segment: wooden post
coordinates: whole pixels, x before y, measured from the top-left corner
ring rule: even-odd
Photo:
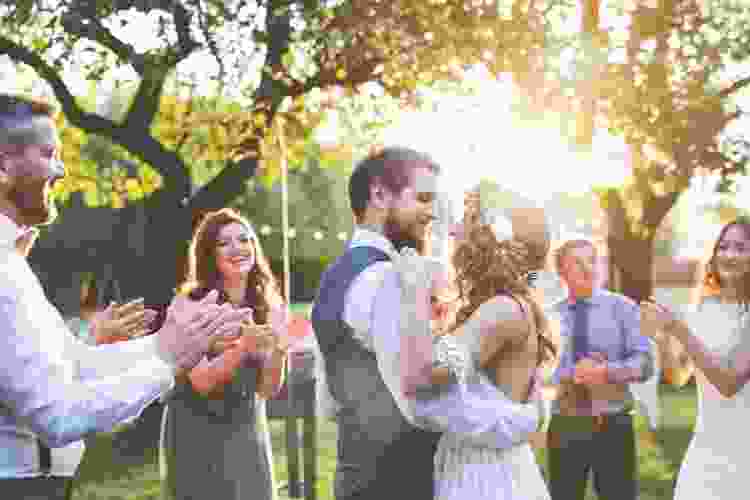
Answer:
[[[284,377],[287,391],[287,410],[285,418],[285,429],[286,453],[288,473],[288,493],[291,498],[298,498],[302,496],[300,480],[299,439],[297,417],[295,413],[293,387],[291,376],[291,364],[289,360],[285,365]],[[289,250],[289,225],[288,202],[288,166],[286,158],[286,145],[284,139],[284,131],[281,123],[277,118],[276,123],[276,129],[280,152],[282,209],[283,272],[283,291],[286,317],[289,318],[291,294]]]

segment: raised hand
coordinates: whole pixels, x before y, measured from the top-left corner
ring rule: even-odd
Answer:
[[[670,328],[679,318],[675,313],[665,306],[656,302],[652,297],[651,300],[641,301],[640,306],[641,330],[643,334],[650,336],[656,340],[660,340],[662,333],[669,333]]]
[[[605,385],[608,381],[608,374],[606,362],[606,356],[600,353],[594,353],[589,357],[579,360],[575,367],[574,381],[578,384],[589,385]]]
[[[202,300],[193,301],[184,296],[177,296],[169,306],[164,324],[156,334],[157,350],[159,357],[172,366],[177,374],[190,369],[198,363],[214,341],[238,331],[242,323],[252,311],[248,308],[234,309],[230,304],[217,305],[218,291],[212,290]]]
[[[271,352],[274,348],[277,342],[277,338],[271,325],[259,325],[246,323],[242,325],[242,336],[238,342],[247,353],[256,354],[266,354]]]
[[[213,339],[210,346],[209,351],[211,354],[218,355],[229,349],[233,349],[239,347],[241,338],[244,333],[244,327],[247,325],[254,325],[252,313],[252,308],[246,308],[250,311],[247,316],[236,330],[230,332],[226,335],[220,337],[218,336]]]
[[[142,297],[122,305],[112,302],[105,310],[95,313],[91,320],[91,329],[97,344],[109,343],[145,335],[148,331],[150,325],[157,315],[156,311],[144,309]]]

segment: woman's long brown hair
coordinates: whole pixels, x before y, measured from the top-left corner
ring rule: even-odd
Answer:
[[[235,223],[244,226],[251,235],[255,234],[249,222],[233,209],[226,208],[206,214],[195,230],[190,246],[187,278],[180,288],[180,292],[188,294],[193,300],[200,300],[212,289],[218,290],[220,294],[219,302],[225,302],[229,299],[222,287],[221,276],[216,264],[216,252],[219,232],[224,226]],[[243,306],[253,307],[254,321],[258,324],[268,323],[271,306],[282,301],[277,282],[263,253],[256,235],[252,237],[255,254],[255,264],[249,273]]]
[[[454,330],[466,322],[477,309],[484,303],[499,295],[504,295],[522,299],[531,306],[540,346],[539,364],[554,361],[557,351],[555,344],[548,337],[550,327],[547,317],[533,294],[527,278],[529,272],[540,267],[537,257],[541,249],[531,248],[532,244],[516,239],[498,241],[491,226],[484,224],[477,224],[469,229],[464,240],[458,245],[452,259],[455,272],[455,279],[460,299],[463,303],[456,314]]]
[[[710,257],[705,263],[702,270],[703,278],[698,281],[699,292],[696,300],[701,301],[707,297],[718,295],[724,285],[721,282],[716,263],[716,257],[720,245],[729,229],[735,226],[741,227],[747,238],[750,239],[750,220],[744,218],[737,219],[725,225],[721,230],[718,237],[714,243]],[[738,302],[748,310],[750,307],[750,273],[746,273],[741,282],[737,294]]]

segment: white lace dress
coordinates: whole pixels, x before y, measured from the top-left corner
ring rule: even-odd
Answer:
[[[454,434],[446,433],[440,439],[435,458],[435,492],[437,500],[549,500],[548,491],[530,444],[525,443],[503,450],[477,445],[463,441]],[[481,379],[490,384],[488,377],[479,367],[480,329],[470,327],[476,323],[469,322],[459,337],[442,337],[435,345],[437,361],[443,364],[454,364],[462,383],[466,384],[466,389],[479,391],[487,385],[479,384]]]
[[[679,472],[675,492],[675,500],[737,500],[747,498],[747,479],[750,472],[750,457],[747,440],[747,427],[750,420],[750,389],[747,384],[732,398],[725,398],[706,380],[702,373],[696,372],[698,388],[698,409],[693,438],[686,453]],[[699,310],[688,315],[688,321],[694,334],[700,337],[709,349],[724,355],[738,349],[750,349],[749,315],[738,311],[737,306],[707,302]]]

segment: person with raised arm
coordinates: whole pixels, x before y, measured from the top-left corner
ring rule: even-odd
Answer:
[[[288,341],[280,317],[284,306],[277,284],[265,257],[259,240],[249,221],[233,210],[226,208],[206,214],[196,229],[190,247],[188,276],[180,291],[192,300],[199,300],[211,289],[219,289],[221,302],[240,308],[252,308],[252,313],[241,337],[216,344],[210,353],[177,386],[177,390],[165,405],[160,446],[163,456],[164,497],[174,500],[204,498],[273,500],[274,492],[270,439],[265,402],[275,396],[281,388],[287,355]]]
[[[660,344],[666,379],[674,385],[684,385],[694,374],[698,385],[698,408],[694,434],[679,471],[675,489],[675,500],[689,500],[707,498],[722,500],[738,498],[746,481],[746,474],[750,469],[745,443],[738,438],[737,429],[742,429],[750,417],[750,390],[747,385],[750,375],[750,221],[736,220],[724,226],[720,232],[697,285],[697,303],[683,314],[652,299],[641,303],[642,329]]]
[[[196,365],[215,339],[234,334],[249,311],[216,305],[218,294],[214,291],[197,303],[178,298],[169,306],[164,324],[155,334],[131,340],[98,346],[86,345],[75,337],[58,311],[48,300],[39,281],[26,260],[24,250],[29,247],[28,232],[54,219],[54,205],[51,195],[54,183],[66,175],[60,157],[61,146],[51,106],[43,102],[0,93],[0,333],[0,448],[0,498],[63,499],[69,492],[67,478],[54,476],[51,448],[63,447],[95,433],[111,431],[117,425],[134,419],[152,402],[172,389],[175,377]],[[128,335],[133,323],[128,322]]]

